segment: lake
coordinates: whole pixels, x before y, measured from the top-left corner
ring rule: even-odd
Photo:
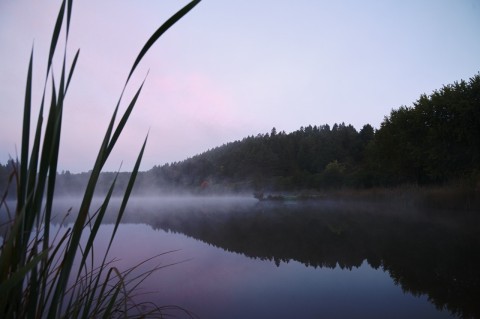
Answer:
[[[133,198],[120,227],[110,256],[121,259],[115,263],[120,269],[129,267],[160,253],[169,252],[142,266],[144,270],[159,264],[163,267],[151,275],[143,284],[136,301],[153,301],[160,305],[179,305],[201,318],[429,318],[480,317],[480,251],[479,218],[475,212],[460,212],[421,210],[405,205],[401,207],[385,203],[332,201],[326,200],[295,202],[259,202],[251,198],[229,197],[217,198],[209,197]],[[113,229],[113,216],[109,216],[101,231],[95,250],[103,250]],[[58,203],[57,212],[65,211],[65,207],[76,205],[66,201]],[[183,312],[171,310],[180,318],[187,317]]]

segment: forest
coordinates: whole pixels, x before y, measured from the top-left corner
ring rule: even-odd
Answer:
[[[196,193],[225,193],[254,191],[281,192],[307,190],[356,189],[366,189],[374,187],[393,187],[401,185],[446,185],[460,182],[478,190],[480,182],[480,72],[467,81],[463,80],[444,86],[428,95],[424,94],[410,106],[400,106],[385,117],[378,129],[367,123],[359,131],[351,125],[343,123],[337,124],[308,125],[288,134],[273,128],[269,132],[228,143],[179,162],[156,166],[139,174],[134,192],[171,192],[186,191]],[[73,174],[67,171],[58,174],[57,187],[59,193],[74,194],[83,188],[90,173]],[[5,190],[14,161],[0,166],[0,189]],[[102,173],[96,192],[106,193],[109,182],[113,180],[115,173]],[[128,173],[120,173],[117,184],[126,184]]]

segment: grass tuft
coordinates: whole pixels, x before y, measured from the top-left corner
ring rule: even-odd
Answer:
[[[52,35],[49,52],[43,94],[36,126],[31,127],[32,85],[34,48],[32,48],[27,75],[21,146],[21,159],[16,161],[8,183],[15,183],[17,188],[16,208],[10,209],[6,201],[6,194],[1,198],[0,207],[5,206],[7,224],[2,226],[0,254],[0,318],[59,318],[164,317],[164,310],[172,310],[171,306],[163,307],[148,303],[138,305],[132,302],[132,297],[140,284],[153,272],[163,267],[159,266],[130,278],[142,263],[123,271],[115,267],[112,261],[107,261],[107,256],[126,208],[137,175],[147,142],[146,136],[139,152],[119,209],[108,247],[99,266],[94,263],[94,246],[97,234],[110,202],[116,182],[115,178],[99,209],[91,216],[90,211],[93,197],[100,173],[123,130],[142,90],[143,82],[116,125],[115,120],[126,87],[132,74],[152,45],[172,26],[201,1],[191,1],[163,24],[148,40],[133,63],[108,126],[88,181],[76,219],[66,232],[51,234],[52,209],[55,198],[54,194],[59,153],[64,102],[81,50],[77,51],[68,69],[67,64],[67,48],[73,4],[73,0],[64,0],[61,4]],[[63,50],[62,67],[57,81],[53,74],[52,65],[62,30],[65,30],[65,46]],[[49,105],[48,116],[44,121],[44,105]],[[45,93],[50,86],[51,95],[48,102]],[[30,140],[31,128],[35,131],[32,146]],[[82,247],[81,238],[86,238],[86,245]]]

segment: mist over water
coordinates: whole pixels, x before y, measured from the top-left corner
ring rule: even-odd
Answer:
[[[200,196],[178,194],[174,195],[152,196],[133,196],[129,199],[126,212],[122,220],[123,223],[145,223],[150,219],[168,213],[175,213],[198,211],[230,211],[234,208],[240,208],[248,210],[258,204],[258,200],[251,196],[241,195],[220,195]],[[54,205],[54,212],[56,213],[58,222],[60,222],[68,211],[68,217],[65,221],[71,221],[75,216],[81,204],[81,197],[66,196],[57,198]],[[115,220],[122,201],[121,197],[112,197],[107,210],[107,215],[105,219],[105,223],[113,223]],[[93,213],[103,204],[104,197],[98,197],[94,199],[90,208],[90,213]]]

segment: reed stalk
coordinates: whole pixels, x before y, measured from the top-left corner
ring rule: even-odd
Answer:
[[[142,90],[143,82],[116,124],[117,116],[124,92],[134,71],[152,45],[172,26],[198,4],[200,0],[191,1],[158,28],[140,51],[130,70],[105,134],[87,184],[79,210],[71,227],[65,233],[54,235],[51,229],[52,209],[55,198],[55,187],[65,98],[79,57],[80,50],[76,51],[71,63],[67,68],[67,47],[72,12],[73,0],[63,0],[57,16],[52,36],[38,117],[33,129],[31,123],[34,48],[32,48],[27,75],[21,145],[21,156],[14,166],[10,182],[17,186],[16,208],[10,209],[3,195],[0,205],[12,212],[4,231],[0,235],[3,239],[0,249],[0,318],[59,318],[162,317],[169,308],[150,304],[146,307],[131,303],[131,298],[139,284],[160,266],[129,279],[133,271],[143,263],[123,271],[117,269],[107,256],[124,213],[141,163],[147,140],[147,136],[140,149],[119,209],[107,249],[100,265],[93,265],[93,250],[97,234],[110,201],[116,182],[116,177],[95,216],[90,215],[92,200],[101,171],[123,130]],[[56,47],[63,30],[65,37],[60,75],[54,77],[52,66],[55,54],[62,50]],[[80,245],[82,237],[87,238],[85,246]],[[44,120],[44,112],[48,104],[48,115]],[[30,141],[30,132],[34,130],[33,141]],[[50,100],[46,96],[46,91],[51,91]]]

